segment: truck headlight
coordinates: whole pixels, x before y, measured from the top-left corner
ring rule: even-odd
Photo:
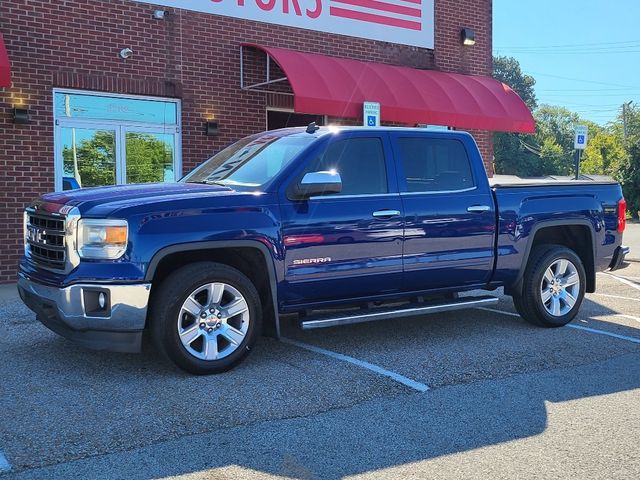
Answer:
[[[126,250],[128,237],[128,225],[126,220],[112,219],[80,219],[78,225],[78,253],[81,258],[90,259],[116,259],[122,256]]]

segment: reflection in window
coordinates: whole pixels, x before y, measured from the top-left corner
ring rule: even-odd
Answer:
[[[137,132],[126,132],[126,183],[175,182],[174,169],[174,134],[145,133]]]
[[[61,130],[64,177],[75,179],[80,187],[90,187],[116,184],[116,143],[114,130],[101,130],[78,128],[65,128]],[[67,180],[66,188],[73,188],[73,182]]]
[[[109,96],[65,93],[55,93],[55,112],[56,118],[66,118],[110,120],[168,125],[177,125],[177,103],[158,100],[135,99],[126,97],[113,97]]]

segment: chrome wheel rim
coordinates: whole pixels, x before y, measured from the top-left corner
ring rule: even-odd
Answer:
[[[540,290],[540,294],[543,306],[548,313],[555,317],[561,317],[569,313],[573,308],[578,300],[580,289],[580,278],[576,266],[570,261],[566,259],[557,259],[546,270],[541,281]]]
[[[193,356],[201,360],[210,361],[219,360],[228,356],[237,350],[247,335],[250,319],[248,304],[242,294],[234,287],[225,283],[217,282],[203,285],[194,290],[184,301],[178,315],[177,322],[177,329],[180,340],[185,349]]]

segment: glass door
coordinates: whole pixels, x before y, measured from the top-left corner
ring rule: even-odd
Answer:
[[[141,128],[124,128],[123,136],[124,140],[124,154],[126,169],[124,183],[174,182],[176,178],[175,166],[176,146],[176,134],[175,129]]]
[[[87,124],[80,127],[61,127],[59,131],[59,139],[57,156],[61,160],[62,168],[62,185],[64,190],[83,187],[114,185],[118,183],[117,153],[118,149],[117,140],[117,128],[107,125]]]

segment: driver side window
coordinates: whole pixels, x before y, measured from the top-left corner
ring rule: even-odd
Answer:
[[[373,137],[371,138],[351,138],[332,142],[320,157],[311,162],[309,166],[305,169],[305,173],[334,170],[341,175],[342,189],[340,195],[359,195],[388,193],[386,168],[383,144],[380,138]]]

